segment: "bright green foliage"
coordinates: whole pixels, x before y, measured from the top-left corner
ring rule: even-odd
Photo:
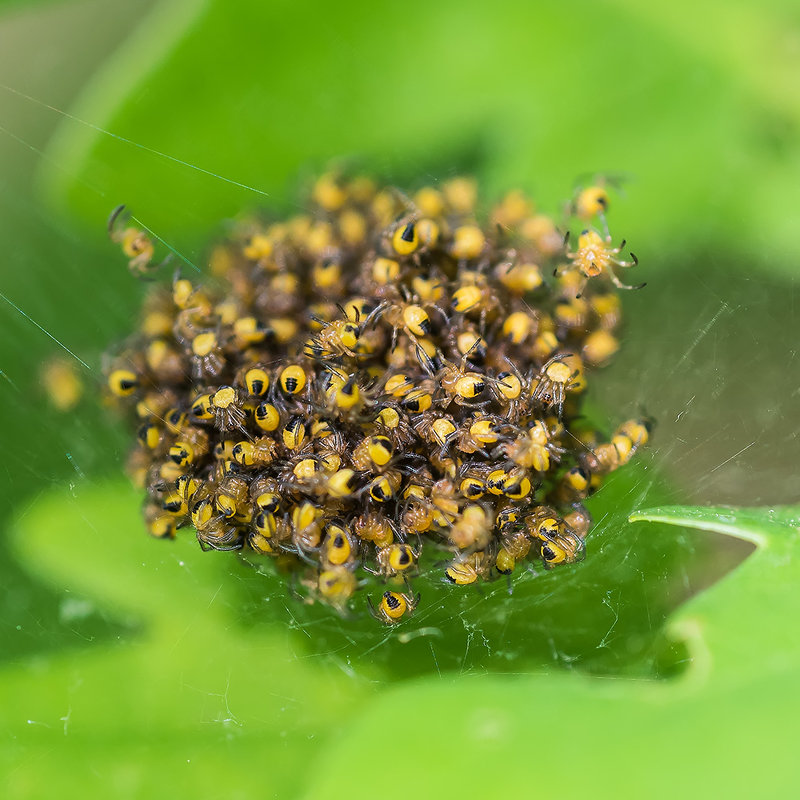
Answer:
[[[2,797],[50,797],[56,785],[61,798],[93,796],[136,797],[202,797],[212,785],[221,796],[236,796],[236,789],[269,787],[268,796],[284,796],[306,777],[307,740],[335,733],[337,720],[352,713],[369,693],[366,681],[354,681],[334,664],[296,658],[281,626],[255,636],[243,635],[232,593],[236,583],[215,558],[203,558],[192,541],[177,544],[165,559],[142,532],[132,489],[116,484],[104,490],[84,489],[76,499],[61,491],[40,502],[23,520],[16,542],[30,568],[68,591],[100,603],[120,620],[133,619],[144,627],[131,641],[61,653],[30,663],[6,666],[0,686],[0,728],[14,736],[0,754],[0,772],[6,785]]]
[[[800,161],[800,148],[793,132],[800,121],[800,89],[791,4],[735,2],[641,4],[636,0],[527,3],[511,0],[493,3],[490,14],[482,4],[412,0],[396,10],[356,1],[310,8],[304,3],[239,2],[233,14],[229,2],[162,2],[88,88],[75,114],[138,143],[265,192],[282,204],[299,170],[351,154],[387,179],[402,184],[450,169],[476,171],[494,187],[529,186],[543,203],[556,205],[581,173],[623,169],[632,179],[625,187],[631,200],[613,219],[612,230],[623,231],[641,257],[649,257],[647,246],[701,243],[735,234],[736,246],[759,253],[766,241],[779,252],[799,253],[789,210],[794,202],[794,186],[786,177],[787,164]],[[45,184],[57,201],[95,228],[117,201],[127,203],[164,236],[210,230],[220,218],[269,199],[215,179],[66,119],[48,154],[70,170],[45,169]],[[87,184],[113,190],[114,202],[87,189]]]
[[[38,4],[39,26],[2,28],[3,81],[128,139],[269,193],[263,196],[176,163],[9,95],[4,97],[1,139],[0,233],[5,244],[2,291],[51,334],[96,366],[105,345],[130,328],[137,290],[104,232],[106,214],[120,201],[198,264],[222,217],[253,206],[288,207],[305,177],[343,154],[398,185],[469,170],[491,190],[525,186],[552,212],[582,172],[623,170],[631,175],[609,218],[613,235],[625,231],[649,288],[626,299],[636,333],[606,378],[621,387],[614,398],[661,400],[653,458],[699,498],[740,487],[765,494],[792,479],[793,350],[792,291],[752,277],[755,268],[794,276],[800,249],[795,220],[800,114],[796,2],[544,2],[363,4],[179,2],[150,4],[78,3]],[[43,408],[34,365],[57,346],[5,303],[0,388],[4,417],[3,519],[16,521],[2,576],[0,635],[0,797],[17,798],[272,796],[284,797],[791,796],[799,789],[794,751],[799,710],[800,645],[792,627],[800,603],[798,510],[664,509],[637,517],[741,537],[756,549],[736,570],[673,612],[699,581],[710,583],[743,555],[714,536],[623,521],[630,508],[676,501],[649,472],[620,475],[594,502],[598,519],[586,561],[572,570],[522,577],[509,600],[504,583],[457,595],[434,583],[426,592],[427,611],[396,632],[382,631],[366,615],[343,621],[285,598],[279,582],[225,554],[201,554],[189,537],[174,544],[151,541],[141,530],[137,495],[119,483],[95,486],[95,475],[119,471],[127,444],[118,426],[88,405],[66,420]],[[57,222],[54,206],[80,220],[83,234]],[[745,466],[720,480],[743,444]],[[628,365],[642,366],[631,398]],[[754,296],[775,319],[755,318]]]
[[[756,551],[730,575],[680,609],[671,619],[665,635],[685,643],[688,659],[680,676],[668,682],[632,682],[549,674],[512,678],[484,676],[458,681],[429,680],[383,695],[328,754],[306,797],[335,797],[348,772],[343,768],[347,752],[356,752],[388,731],[401,742],[422,739],[430,744],[430,764],[417,772],[425,797],[444,796],[457,777],[468,784],[468,796],[632,796],[677,797],[681,796],[776,797],[796,792],[799,786],[793,734],[800,712],[800,640],[792,634],[790,622],[800,610],[800,506],[772,510],[756,509],[665,507],[633,514],[632,521],[654,521],[727,534],[756,544]],[[352,796],[366,798],[385,773],[386,764],[372,760],[360,766],[360,780]],[[409,788],[387,780],[381,796],[401,798]],[[425,724],[416,725],[417,713],[424,713]],[[481,753],[480,769],[475,764],[475,753]]]
[[[104,489],[83,489],[76,498],[59,492],[42,499],[20,521],[15,544],[30,570],[122,619],[135,618],[141,629],[114,646],[84,648],[5,668],[0,687],[0,726],[14,737],[2,755],[7,797],[44,796],[55,783],[64,799],[111,786],[122,796],[191,797],[210,785],[228,794],[267,787],[275,796],[340,797],[344,782],[351,797],[402,797],[446,797],[454,780],[469,780],[465,795],[631,794],[644,785],[657,797],[707,790],[733,796],[748,794],[756,785],[765,797],[797,784],[791,732],[800,711],[800,698],[794,686],[800,669],[800,643],[785,627],[800,605],[796,589],[800,560],[800,507],[772,511],[668,507],[638,513],[632,518],[724,533],[755,544],[755,552],[731,574],[681,608],[668,622],[665,637],[681,644],[686,660],[670,680],[628,680],[574,673],[444,671],[394,685],[363,648],[366,626],[358,618],[332,651],[309,659],[303,639],[337,635],[329,613],[300,629],[282,625],[274,607],[286,604],[267,578],[245,569],[230,572],[227,554],[201,556],[190,539],[164,545],[141,535],[130,490],[114,485]],[[263,581],[268,600],[262,625],[244,624],[238,582]],[[507,600],[489,597],[473,617],[517,604],[534,616],[538,604],[526,597]],[[601,570],[590,571],[558,577],[589,592]],[[404,646],[373,631],[374,652]],[[393,746],[414,760],[413,774],[408,776]],[[431,626],[415,623],[404,630],[423,639]],[[616,546],[636,535],[636,526],[610,538]],[[532,623],[527,636],[542,635]]]

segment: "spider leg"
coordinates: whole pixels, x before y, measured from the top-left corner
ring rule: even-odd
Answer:
[[[468,360],[470,355],[481,343],[479,337],[471,346],[462,356],[461,361],[460,371],[464,372]]]
[[[551,407],[557,407],[558,411],[558,417],[561,418],[563,411],[563,405],[565,397],[564,384],[560,382],[554,385],[554,395]]]
[[[434,363],[418,342],[414,338],[417,359],[420,364],[426,373],[432,377],[434,377],[436,372]]]
[[[638,258],[632,251],[630,254],[632,261],[626,261],[614,258],[611,259],[612,263],[618,266],[625,267],[630,267],[638,264]],[[614,248],[609,251],[612,256],[616,256],[624,250],[627,241],[623,239],[618,247]]]
[[[109,236],[113,236],[113,230],[117,219],[127,206],[125,204],[121,204],[112,210],[112,211],[108,219],[107,225],[107,229]]]
[[[390,353],[394,353],[397,346],[398,338],[398,329],[395,327],[392,332],[392,338],[391,342]]]
[[[168,266],[172,263],[173,253],[167,253],[164,257],[164,259],[157,264],[154,264],[147,267],[147,273],[155,272]]]
[[[558,277],[572,270],[581,269],[572,261],[569,263],[564,263],[556,266],[553,271],[553,277]],[[573,260],[577,257],[578,253],[566,253],[566,257]]]
[[[638,285],[631,285],[623,284],[615,274],[613,271],[609,269],[609,275],[611,279],[613,284],[618,288],[628,290],[637,290],[642,288],[646,286],[646,282],[642,283]]]
[[[440,307],[434,303],[430,307],[431,310],[439,313],[446,324],[450,324],[450,319],[444,310]]]
[[[368,594],[367,597],[367,601],[371,615],[376,619],[383,622],[383,619],[375,608],[371,598]]]
[[[298,545],[293,546],[295,547],[282,547],[282,549],[295,555],[310,566],[317,568],[319,567],[319,562],[312,559],[307,555],[305,550]],[[313,548],[314,551],[320,548]]]
[[[373,326],[391,304],[389,301],[382,301],[366,318],[362,327],[367,328],[372,322]]]

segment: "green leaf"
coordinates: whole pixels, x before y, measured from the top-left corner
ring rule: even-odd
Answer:
[[[760,545],[741,567],[664,620],[700,584],[711,584],[744,554],[708,536],[623,522],[631,505],[673,502],[676,492],[651,478],[653,466],[614,478],[597,500],[589,559],[574,570],[521,576],[510,598],[503,584],[457,595],[432,581],[415,618],[395,632],[376,628],[362,605],[348,621],[293,602],[272,575],[219,554],[200,554],[193,542],[157,543],[142,536],[135,493],[117,484],[93,486],[91,476],[118,469],[126,445],[121,433],[89,407],[62,421],[37,404],[31,363],[56,346],[6,305],[2,384],[15,422],[7,431],[6,510],[17,509],[13,553],[1,570],[13,613],[4,613],[0,724],[8,739],[0,757],[4,797],[76,796],[279,796],[599,794],[784,795],[798,784],[793,767],[798,662],[792,629],[797,562],[797,512],[662,510],[663,521],[735,534]],[[221,217],[252,205],[289,208],[299,177],[344,154],[354,154],[370,169],[401,185],[468,169],[495,189],[523,184],[553,211],[581,172],[632,172],[609,217],[613,232],[626,234],[650,275],[662,268],[664,277],[628,300],[634,336],[606,381],[605,408],[659,401],[658,457],[695,496],[788,493],[793,462],[781,402],[792,403],[792,292],[750,280],[754,268],[794,275],[799,246],[792,214],[800,154],[795,10],[792,3],[713,2],[532,4],[511,0],[484,9],[454,1],[386,8],[353,2],[325,5],[161,1],[105,65],[94,52],[115,50],[117,30],[95,25],[91,3],[50,39],[25,39],[34,54],[59,39],[59,64],[92,63],[93,76],[73,106],[55,88],[69,72],[55,69],[38,93],[19,77],[35,73],[18,45],[14,84],[90,123],[64,117],[38,168],[49,202],[81,222],[88,235],[62,228],[31,194],[17,140],[5,140],[2,230],[8,246],[5,293],[52,335],[90,360],[128,327],[137,294],[103,234],[109,208],[126,201],[143,221],[198,264]],[[732,454],[758,439],[745,467],[716,483]],[[12,126],[21,115],[8,113],[8,126],[36,149],[47,137]],[[12,633],[16,621],[37,655],[25,658]],[[757,289],[769,319],[754,308]],[[68,478],[76,489],[50,491]]]
[[[572,797],[604,783],[625,794],[658,775],[658,795],[709,787],[732,793],[757,781],[765,793],[796,783],[791,741],[781,731],[794,723],[800,702],[792,688],[800,668],[800,642],[786,635],[785,621],[800,605],[795,588],[800,561],[800,509],[757,510],[669,508],[637,513],[634,518],[727,533],[757,545],[742,566],[674,613],[664,634],[688,660],[671,680],[623,680],[566,671],[519,671],[538,639],[559,637],[558,618],[540,626],[536,618],[574,588],[589,626],[594,582],[609,578],[604,547],[643,567],[631,548],[644,549],[650,535],[659,543],[659,528],[602,528],[583,571],[554,571],[535,596],[487,596],[439,613],[437,635],[426,617],[396,631],[382,631],[371,619],[336,622],[330,611],[309,617],[301,605],[281,598],[277,579],[246,567],[231,570],[231,554],[200,554],[190,536],[168,544],[144,537],[135,513],[136,494],[121,486],[82,486],[71,494],[57,491],[40,499],[20,520],[14,545],[25,565],[42,578],[122,620],[138,619],[138,633],[126,634],[116,646],[92,646],[5,668],[0,688],[0,726],[15,736],[0,765],[9,776],[10,796],[42,796],[56,780],[62,797],[78,796],[110,784],[153,796],[189,797],[212,786],[228,794],[259,791],[267,762],[270,790],[278,796],[339,797],[345,781],[350,795],[399,797],[412,790],[421,797],[441,796],[463,779],[465,756],[480,753],[481,769],[469,768],[468,794],[507,792],[515,796],[530,788]],[[506,670],[430,670],[415,680],[397,683],[380,654],[398,655],[419,640],[447,661],[448,620],[472,627],[476,649],[491,649],[499,643],[492,615],[517,606],[528,618],[528,626],[515,629],[517,652]],[[241,601],[254,591],[260,593],[260,622],[248,621]],[[563,753],[562,743],[574,756],[562,769],[546,770],[549,752]],[[620,601],[606,634],[624,622],[627,606]],[[399,743],[409,752],[398,759],[384,752]],[[39,770],[37,754],[48,753],[48,771]],[[75,768],[90,751],[92,769]],[[353,753],[368,754],[353,773]],[[534,747],[538,769],[528,769]],[[575,626],[567,613],[559,622]]]
[[[46,797],[57,784],[60,797],[86,797],[86,793],[117,796],[184,797],[206,796],[209,785],[229,797],[241,792],[254,796],[267,783],[270,796],[287,797],[304,778],[307,753],[331,736],[339,719],[357,708],[371,694],[367,679],[353,680],[350,671],[297,656],[282,626],[245,634],[238,619],[234,582],[220,559],[199,557],[196,543],[181,540],[167,552],[142,534],[135,493],[121,485],[99,489],[85,486],[74,495],[60,490],[40,500],[23,518],[15,544],[31,571],[61,588],[71,598],[82,598],[121,619],[135,618],[141,630],[113,646],[103,645],[55,654],[5,669],[0,684],[0,728],[14,739],[0,754],[0,773],[6,777],[5,797]]]
[[[305,797],[336,798],[353,770],[347,754],[365,752],[375,740],[402,747],[425,745],[406,758],[372,758],[359,763],[358,780],[348,784],[348,796],[368,798],[379,784],[384,798],[414,795],[433,798],[460,792],[472,796],[544,796],[579,797],[591,794],[631,796],[644,790],[655,797],[696,796],[782,796],[800,788],[791,730],[796,730],[800,701],[796,686],[800,671],[800,640],[785,627],[800,609],[797,587],[800,570],[800,506],[775,510],[677,507],[638,512],[631,519],[663,522],[733,535],[757,545],[753,554],[730,575],[682,607],[671,619],[666,635],[685,644],[687,663],[681,676],[665,682],[611,680],[564,674],[509,676],[483,675],[457,679],[428,679],[384,693],[328,751]]]
[[[786,633],[786,624],[800,609],[800,597],[796,588],[800,580],[800,506],[779,507],[772,509],[740,509],[721,507],[689,507],[677,506],[651,509],[633,514],[630,521],[658,522],[733,536],[753,544],[757,550],[734,573],[709,592],[695,600],[677,616],[671,629],[682,631],[689,643],[696,642],[698,657],[707,651],[713,655],[714,687],[745,682],[755,685],[771,682],[773,672],[795,671],[800,668],[800,640]]]
[[[623,232],[645,263],[667,243],[674,249],[711,241],[735,241],[738,250],[757,254],[768,241],[775,252],[797,255],[800,251],[789,214],[795,188],[786,167],[800,161],[800,145],[791,132],[800,121],[797,52],[784,42],[790,6],[775,1],[770,8],[716,0],[701,7],[686,0],[643,8],[636,2],[553,4],[501,0],[488,15],[481,6],[455,2],[406,4],[400,20],[394,10],[353,1],[309,10],[307,4],[247,2],[239,3],[163,1],[89,86],[74,113],[92,126],[65,119],[48,152],[54,164],[71,164],[69,172],[43,165],[42,177],[50,197],[97,229],[115,201],[126,202],[166,239],[212,230],[221,218],[248,206],[288,202],[286,186],[307,168],[353,153],[372,169],[402,183],[467,167],[497,187],[526,186],[553,211],[579,175],[605,169],[634,176],[613,210],[612,230]],[[779,259],[770,268],[793,271],[790,260]],[[104,197],[87,190],[87,184],[104,188]]]

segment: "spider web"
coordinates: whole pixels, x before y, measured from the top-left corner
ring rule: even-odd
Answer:
[[[622,351],[612,366],[592,377],[589,402],[607,419],[606,432],[643,411],[658,421],[652,444],[632,464],[612,476],[588,504],[595,517],[584,563],[548,571],[531,564],[511,580],[460,589],[443,583],[441,558],[429,557],[414,585],[423,598],[414,616],[395,628],[382,628],[368,615],[364,597],[381,591],[377,583],[364,588],[344,619],[328,608],[298,602],[268,562],[197,551],[192,558],[215,558],[225,578],[224,601],[236,606],[241,628],[281,628],[298,659],[321,659],[350,675],[386,682],[427,674],[558,669],[657,678],[677,673],[686,654],[660,634],[670,610],[724,574],[748,554],[740,542],[654,526],[630,526],[625,519],[634,509],[667,502],[758,504],[780,503],[797,493],[793,470],[800,454],[800,422],[790,409],[797,404],[795,286],[755,279],[750,264],[737,264],[725,254],[646,252],[637,247],[649,287],[624,297],[626,320]],[[5,458],[4,518],[20,514],[43,493],[66,484],[76,493],[122,468],[129,435],[113,420],[84,405],[67,418],[54,415],[39,390],[35,364],[58,352],[76,360],[91,394],[101,382],[101,351],[131,328],[141,292],[123,268],[107,266],[105,241],[84,242],[17,188],[41,166],[45,136],[28,133],[2,126],[2,158],[10,164],[1,190],[6,242],[17,241],[0,295],[0,317],[6,336],[0,371],[5,419],[14,421]],[[72,646],[95,646],[112,636],[137,636],[135,623],[111,619],[89,601],[36,584],[12,562],[4,563],[3,645],[8,658]],[[175,174],[203,172],[203,180],[239,182],[182,161]],[[185,261],[202,264],[205,241],[179,247]],[[198,586],[198,607],[214,601],[220,585]],[[37,99],[16,97],[13,113],[31,114]],[[153,542],[154,560],[169,560],[168,544]],[[242,187],[242,207],[264,204]],[[171,249],[169,231],[156,232]],[[111,195],[110,186],[85,189]],[[87,294],[93,298],[89,315],[84,312]],[[236,726],[236,716],[228,709],[225,718]],[[120,147],[145,144],[121,140]],[[69,172],[69,164],[51,165]]]

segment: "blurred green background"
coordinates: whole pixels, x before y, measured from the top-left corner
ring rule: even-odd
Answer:
[[[536,707],[513,704],[514,686],[532,673],[551,675],[556,688],[568,673],[667,682],[685,669],[686,649],[662,632],[672,609],[722,576],[751,551],[743,542],[663,527],[626,524],[634,508],[670,502],[769,505],[798,501],[800,442],[798,331],[800,244],[800,9],[795,2],[527,2],[406,4],[65,0],[0,3],[0,326],[3,477],[0,487],[7,557],[0,562],[0,668],[5,676],[0,783],[6,797],[82,796],[92,788],[115,796],[311,796],[322,778],[352,794],[365,760],[385,765],[384,795],[411,787],[425,797],[426,776],[474,763],[474,756],[425,742],[429,694],[446,685],[455,708],[492,700],[481,680],[502,674],[502,700],[516,720],[530,720],[531,746],[548,738],[536,725]],[[290,212],[313,175],[336,159],[345,159],[407,188],[470,171],[490,196],[519,185],[555,213],[582,175],[603,172],[625,175],[609,216],[611,230],[637,253],[647,289],[624,296],[627,320],[623,351],[592,383],[591,400],[613,426],[643,409],[658,420],[654,443],[636,466],[616,475],[592,502],[597,521],[584,565],[518,580],[511,598],[503,585],[455,595],[433,581],[423,588],[424,608],[400,633],[378,630],[361,606],[350,621],[294,603],[273,577],[224,554],[203,555],[190,541],[169,545],[148,540],[140,528],[137,498],[120,475],[129,437],[117,421],[94,404],[102,351],[130,330],[143,292],[104,233],[109,210],[123,201],[154,232],[200,267],[225,219],[254,206]],[[67,348],[82,359],[90,397],[67,416],[45,404],[38,365]],[[375,703],[402,691],[417,738],[394,740],[391,726],[340,762],[330,755]],[[500,789],[532,793],[553,771],[549,763],[502,772],[502,747],[478,758]],[[557,769],[569,769],[580,736],[560,753]],[[492,721],[479,710],[477,726],[492,741]]]

